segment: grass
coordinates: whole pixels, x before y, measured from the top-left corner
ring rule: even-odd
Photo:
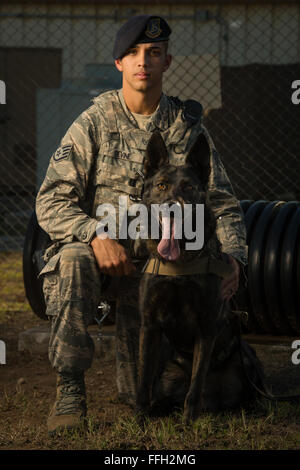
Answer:
[[[8,252],[0,253],[0,322],[10,318],[10,313],[15,312],[31,312],[30,306],[26,298],[23,282],[22,257],[19,252]]]
[[[300,449],[300,403],[272,402],[265,400],[258,400],[252,410],[242,410],[217,414],[203,413],[197,421],[188,426],[184,425],[181,410],[165,417],[148,418],[143,429],[139,426],[133,410],[118,402],[115,383],[113,363],[100,359],[96,360],[86,376],[90,384],[87,388],[89,413],[86,432],[65,432],[59,437],[48,437],[46,426],[46,419],[55,394],[55,379],[46,357],[34,357],[17,351],[17,333],[35,324],[46,324],[34,316],[26,299],[23,285],[22,270],[22,257],[20,253],[0,254],[0,337],[12,345],[8,355],[11,363],[0,367],[1,378],[0,387],[0,449],[43,449],[82,450],[87,449],[110,450],[158,450],[237,449],[242,450],[283,449]],[[271,350],[266,347],[264,359],[268,367],[272,367],[276,371],[283,352]]]
[[[236,413],[225,413],[217,415],[205,414],[190,426],[185,426],[182,421],[182,414],[177,412],[168,417],[149,420],[143,430],[139,426],[134,415],[121,417],[116,415],[113,421],[103,419],[99,422],[99,417],[91,415],[88,420],[86,431],[65,431],[58,437],[51,438],[47,436],[45,426],[37,423],[29,423],[30,411],[32,404],[21,394],[17,394],[14,398],[6,396],[6,402],[1,404],[1,411],[7,411],[15,407],[19,412],[19,418],[17,423],[9,419],[2,423],[0,434],[1,448],[12,445],[16,445],[20,448],[67,449],[130,450],[170,450],[233,449],[247,450],[276,449],[299,449],[300,439],[299,416],[299,408],[291,420],[289,405],[283,404],[273,406],[269,409],[261,402],[256,411],[249,413],[244,410]]]

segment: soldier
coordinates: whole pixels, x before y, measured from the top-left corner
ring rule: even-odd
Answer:
[[[36,211],[39,224],[50,235],[52,243],[45,253],[46,265],[41,273],[48,316],[51,320],[51,335],[49,345],[49,359],[57,374],[57,397],[48,419],[48,431],[53,433],[64,427],[73,428],[83,422],[87,412],[84,378],[84,372],[91,366],[94,345],[87,331],[88,325],[92,323],[101,297],[102,283],[101,273],[122,278],[123,292],[118,299],[116,322],[117,328],[117,383],[120,397],[130,404],[135,397],[138,338],[137,287],[139,267],[132,260],[142,260],[144,255],[138,244],[129,240],[103,239],[96,236],[97,217],[96,212],[99,205],[106,202],[114,205],[118,216],[118,197],[125,194],[129,206],[141,197],[143,185],[142,172],[146,147],[153,131],[159,130],[168,148],[170,163],[181,165],[200,131],[206,136],[211,152],[210,200],[217,220],[217,232],[224,252],[228,254],[234,271],[231,277],[222,283],[222,297],[228,301],[238,288],[240,268],[247,260],[244,223],[240,207],[221,161],[210,137],[201,122],[201,105],[192,101],[185,102],[166,96],[162,91],[162,76],[170,66],[172,57],[168,52],[168,40],[172,29],[162,17],[147,15],[141,15],[132,18],[122,26],[116,36],[113,52],[116,67],[123,75],[123,89],[106,92],[95,98],[92,106],[82,113],[70,127],[50,161],[46,176],[36,199]]]

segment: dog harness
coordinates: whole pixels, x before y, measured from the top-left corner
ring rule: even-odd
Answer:
[[[212,258],[211,256],[204,256],[185,263],[165,261],[162,261],[157,258],[149,258],[141,272],[155,275],[174,276],[200,274],[215,274],[223,278],[227,278],[233,271],[233,267],[224,261]]]

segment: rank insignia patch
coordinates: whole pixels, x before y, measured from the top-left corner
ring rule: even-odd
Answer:
[[[54,152],[53,158],[55,161],[59,161],[68,157],[71,151],[73,146],[71,145],[65,145],[63,146],[58,148],[55,153]]]
[[[160,26],[160,18],[156,18],[152,19],[148,22],[146,32],[145,30],[145,35],[150,38],[156,38],[161,34],[162,30]]]

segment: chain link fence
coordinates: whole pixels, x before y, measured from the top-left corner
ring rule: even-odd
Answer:
[[[299,106],[292,103],[292,83],[300,79],[300,2],[251,3],[215,2],[168,5],[151,7],[150,2],[134,3],[77,2],[22,2],[2,2],[0,6],[0,236],[0,251],[22,250],[25,231],[34,206],[35,195],[45,175],[49,159],[69,125],[90,104],[93,97],[109,89],[121,87],[121,76],[114,66],[112,58],[112,48],[116,32],[127,18],[135,14],[149,13],[164,16],[172,28],[170,51],[173,56],[173,64],[164,77],[164,91],[170,95],[200,100],[204,109],[204,122],[211,134],[227,170],[239,199],[300,200],[299,176],[300,160]]]

